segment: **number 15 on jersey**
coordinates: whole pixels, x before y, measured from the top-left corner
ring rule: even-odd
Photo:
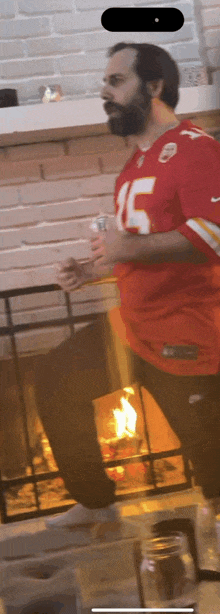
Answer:
[[[118,211],[117,210],[116,220],[118,229],[122,231],[124,230],[124,226],[122,222],[122,215],[126,206],[126,219],[125,228],[137,228],[139,234],[149,234],[151,230],[151,225],[150,218],[144,209],[135,209],[135,202],[136,196],[146,194],[152,194],[155,186],[156,177],[145,177],[137,179],[132,182],[127,181],[122,186],[119,191],[117,199]]]

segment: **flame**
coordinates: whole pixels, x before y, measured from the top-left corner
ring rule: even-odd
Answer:
[[[131,387],[126,387],[122,389],[125,391],[129,396],[129,394],[133,394],[134,395],[135,393],[133,388]]]
[[[134,436],[136,429],[137,414],[135,410],[129,402],[125,396],[122,396],[120,400],[121,405],[121,409],[117,408],[112,411],[114,415],[116,423],[116,431],[117,437],[121,438],[125,436],[130,438]],[[133,388],[124,388],[126,395],[134,394]]]

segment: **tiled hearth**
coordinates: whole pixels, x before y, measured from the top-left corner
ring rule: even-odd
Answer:
[[[51,613],[70,614],[90,614],[92,607],[140,607],[140,597],[137,585],[135,566],[133,553],[134,545],[139,536],[139,530],[131,523],[136,522],[146,526],[164,520],[189,518],[194,526],[196,506],[202,499],[201,491],[197,488],[177,493],[166,494],[144,499],[128,500],[116,504],[120,512],[123,528],[108,525],[91,529],[87,527],[70,530],[46,530],[44,518],[23,521],[0,526],[0,595],[2,602],[3,614],[31,614],[36,610],[27,609],[27,606],[45,600],[52,608]],[[213,582],[200,608],[199,614],[218,614],[220,610],[220,600],[217,609],[204,609],[210,607],[210,591],[214,594]],[[80,586],[81,602],[75,600],[75,596]],[[206,587],[201,584],[200,593],[204,592]]]

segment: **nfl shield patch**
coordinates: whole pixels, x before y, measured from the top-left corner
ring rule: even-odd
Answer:
[[[170,142],[172,143],[167,143],[163,148],[158,159],[159,162],[164,163],[166,162],[177,153],[177,145],[178,144]]]

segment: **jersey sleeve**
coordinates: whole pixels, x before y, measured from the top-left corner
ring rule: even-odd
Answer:
[[[216,141],[208,136],[200,137],[185,145],[184,160],[181,171],[181,179],[179,185],[178,193],[182,212],[186,220],[177,230],[187,238],[197,249],[205,254],[210,261],[220,264],[220,144]]]

